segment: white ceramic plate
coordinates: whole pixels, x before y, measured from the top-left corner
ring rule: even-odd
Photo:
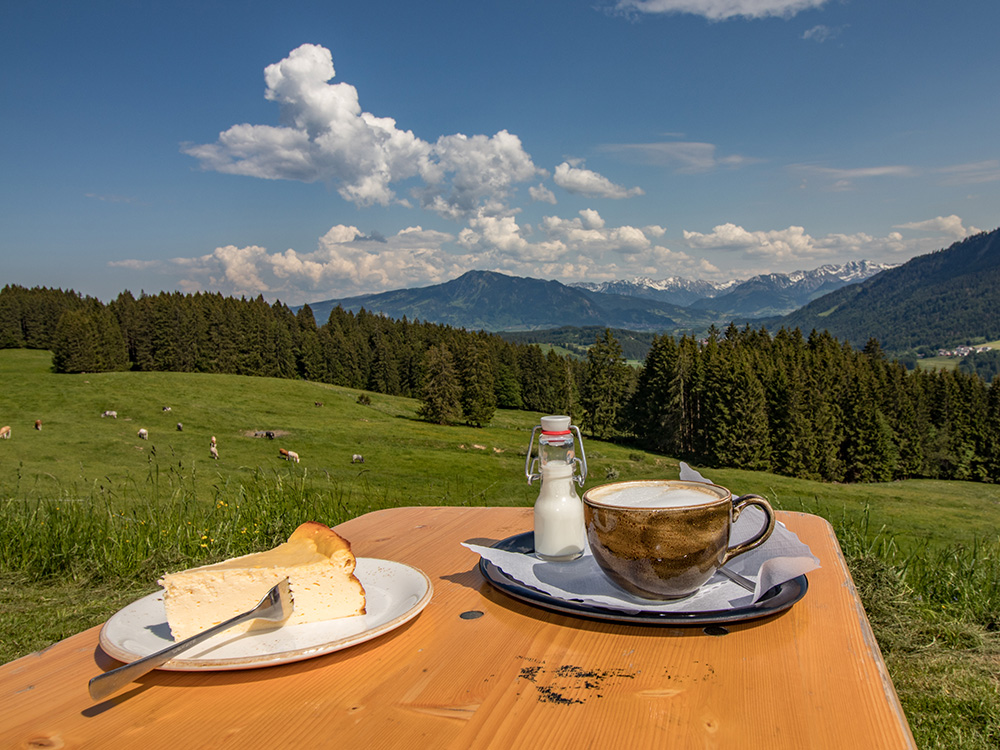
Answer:
[[[358,558],[355,573],[366,590],[366,614],[357,616],[236,635],[219,634],[158,668],[166,670],[185,671],[246,669],[293,662],[340,650],[370,640],[395,629],[417,616],[432,598],[432,583],[422,571],[402,563],[370,558]],[[149,595],[123,608],[105,623],[100,633],[100,646],[107,654],[122,662],[129,662],[155,652],[173,643],[165,615],[162,591]]]

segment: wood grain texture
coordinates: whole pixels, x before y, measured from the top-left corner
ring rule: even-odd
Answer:
[[[813,515],[778,513],[822,561],[822,568],[809,574],[808,594],[787,612],[756,621],[726,626],[727,634],[713,637],[699,627],[643,626],[587,620],[539,610],[496,591],[479,575],[478,558],[459,543],[468,540],[497,540],[531,529],[530,508],[401,508],[370,513],[336,527],[360,556],[399,560],[424,570],[434,582],[434,598],[419,617],[396,631],[351,649],[293,664],[243,671],[206,673],[154,672],[103,704],[93,705],[86,692],[90,676],[118,664],[99,652],[96,627],[0,668],[0,738],[4,747],[240,748],[347,747],[509,748],[519,746],[570,748],[912,748],[913,740],[829,523]],[[484,613],[465,620],[466,612]]]

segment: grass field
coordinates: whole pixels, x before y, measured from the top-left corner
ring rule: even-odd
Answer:
[[[416,401],[370,393],[371,405],[358,404],[358,391],[306,382],[232,376],[162,373],[52,374],[47,352],[0,350],[0,425],[12,426],[12,439],[0,442],[0,662],[8,661],[101,621],[127,602],[156,588],[154,579],[165,570],[271,546],[307,517],[333,524],[375,508],[403,505],[530,505],[538,494],[524,480],[525,448],[538,414],[499,411],[488,428],[430,425],[416,419]],[[1000,537],[1000,485],[915,480],[876,485],[830,485],[753,472],[702,469],[706,476],[739,492],[763,493],[777,507],[820,514],[834,523],[917,741],[924,748],[994,748],[1000,745]],[[590,475],[587,486],[618,479],[677,477],[678,462],[625,446],[585,439]],[[301,464],[278,458],[279,446],[299,452]],[[209,439],[217,437],[220,460],[209,458]],[[252,436],[263,429],[277,432],[274,440]],[[118,411],[117,420],[99,416],[106,408]],[[137,439],[140,426],[149,430],[149,441]],[[364,464],[350,463],[354,452],[364,455]]]

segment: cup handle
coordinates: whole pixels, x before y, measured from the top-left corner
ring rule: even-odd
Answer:
[[[775,523],[774,511],[767,500],[762,496],[754,494],[749,494],[733,499],[732,523],[735,523],[743,509],[754,504],[764,511],[766,518],[765,524],[758,533],[748,540],[727,549],[723,560],[723,564],[733,558],[759,546],[767,540],[773,531]]]

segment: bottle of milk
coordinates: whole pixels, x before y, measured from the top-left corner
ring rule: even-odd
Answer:
[[[587,472],[582,440],[578,428],[570,424],[571,418],[567,416],[547,416],[540,419],[541,424],[533,429],[526,462],[526,475],[530,484],[536,479],[541,478],[541,489],[534,507],[534,547],[537,556],[548,561],[569,561],[581,556],[586,545],[583,505],[573,483],[583,484]],[[531,449],[535,435],[540,429],[537,463],[532,463]],[[575,458],[573,431],[575,431],[582,459]],[[542,473],[532,473],[539,463]],[[581,469],[580,474],[574,474],[578,464]]]

